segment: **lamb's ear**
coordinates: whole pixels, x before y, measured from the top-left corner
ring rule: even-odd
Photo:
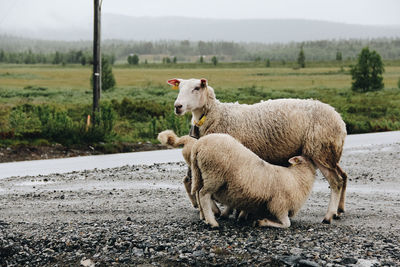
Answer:
[[[181,79],[175,79],[177,78],[169,80],[166,82],[174,87],[171,88],[176,90],[179,89],[179,85],[181,81]]]
[[[296,156],[294,157],[293,157],[289,159],[289,163],[293,165],[293,166],[297,164],[298,164],[303,161],[303,158],[300,156]]]
[[[207,80],[203,78],[203,79],[200,80],[200,87],[202,88],[206,88],[207,86]]]

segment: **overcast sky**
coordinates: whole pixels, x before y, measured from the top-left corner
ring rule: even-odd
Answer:
[[[375,25],[400,25],[400,0],[273,0],[238,0],[234,1],[229,0],[128,0],[103,0],[102,12],[120,14],[139,17],[144,16],[183,16],[188,17],[241,19],[252,18],[269,19],[286,18],[322,20],[354,24]],[[0,0],[0,28],[20,26],[24,27],[47,26],[60,27],[83,22],[91,23],[93,14],[93,0]]]

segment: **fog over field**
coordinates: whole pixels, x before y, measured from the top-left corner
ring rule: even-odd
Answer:
[[[390,0],[319,1],[315,0],[299,1],[292,0],[282,1],[268,1],[254,0],[233,2],[225,0],[214,1],[206,0],[201,2],[172,0],[168,1],[154,0],[142,2],[122,0],[104,0],[102,6],[102,39],[144,40],[169,40],[259,42],[265,43],[331,39],[400,37],[400,17],[397,13],[400,8],[400,1]],[[0,0],[0,33],[23,37],[56,40],[92,40],[93,1],[61,1],[39,0],[35,1],[21,0],[10,1]]]
[[[102,19],[103,27],[102,39],[142,40],[173,40],[212,41],[261,42],[266,43],[315,40],[338,39],[393,37],[400,37],[400,26],[379,26],[348,24],[333,22],[297,19],[247,19],[243,20],[233,19],[215,19],[176,17],[134,17],[117,14],[104,14]],[[0,26],[0,33],[33,38],[59,40],[90,40],[92,36],[92,24],[83,22],[78,25],[74,24],[57,28],[52,25],[42,25],[35,27],[18,25],[5,28]]]

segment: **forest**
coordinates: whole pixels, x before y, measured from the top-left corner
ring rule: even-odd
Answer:
[[[141,41],[103,40],[102,45],[102,52],[108,55],[112,64],[127,64],[129,55],[136,54],[145,59],[140,62],[159,63],[165,61],[165,57],[176,57],[177,62],[198,62],[200,57],[210,58],[217,55],[219,62],[260,61],[267,61],[278,62],[295,61],[301,48],[303,48],[307,61],[327,61],[338,60],[337,56],[340,52],[340,60],[354,60],[362,48],[367,46],[372,50],[376,50],[384,60],[395,60],[400,59],[400,38],[381,38],[379,39],[371,39],[329,40],[302,42],[280,43],[267,44],[263,43],[239,43],[223,41],[208,42],[183,40],[184,41],[164,40],[151,42],[147,41]],[[1,35],[0,40],[0,63],[35,64],[39,63],[50,64],[80,64],[84,65],[90,63],[92,45],[91,41],[57,41],[37,40]]]

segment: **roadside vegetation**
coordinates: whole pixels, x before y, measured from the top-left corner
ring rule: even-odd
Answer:
[[[156,143],[157,132],[167,129],[172,129],[180,135],[188,133],[190,122],[190,114],[180,117],[173,114],[173,104],[178,92],[171,89],[165,81],[174,77],[183,78],[208,78],[210,86],[214,88],[218,99],[224,102],[254,103],[264,100],[282,98],[311,98],[320,100],[333,106],[342,116],[346,123],[349,134],[396,130],[400,130],[400,60],[383,60],[382,70],[379,74],[379,88],[375,87],[371,90],[357,90],[354,86],[354,73],[365,73],[365,68],[359,65],[361,56],[356,60],[342,60],[342,54],[335,51],[336,59],[328,61],[319,61],[307,60],[309,54],[305,48],[297,51],[299,58],[289,61],[268,59],[244,62],[225,62],[216,58],[213,62],[193,62],[181,63],[172,57],[168,63],[149,63],[134,54],[130,56],[129,63],[112,65],[112,74],[115,80],[110,87],[101,93],[101,112],[95,116],[96,122],[88,125],[88,115],[91,115],[92,93],[90,85],[91,68],[89,64],[0,64],[0,146],[30,145],[46,145],[58,143],[68,147],[84,147],[90,145],[101,151],[108,153],[123,151],[126,143]],[[108,57],[106,61],[111,63],[112,57]],[[111,70],[111,64],[105,69]]]

